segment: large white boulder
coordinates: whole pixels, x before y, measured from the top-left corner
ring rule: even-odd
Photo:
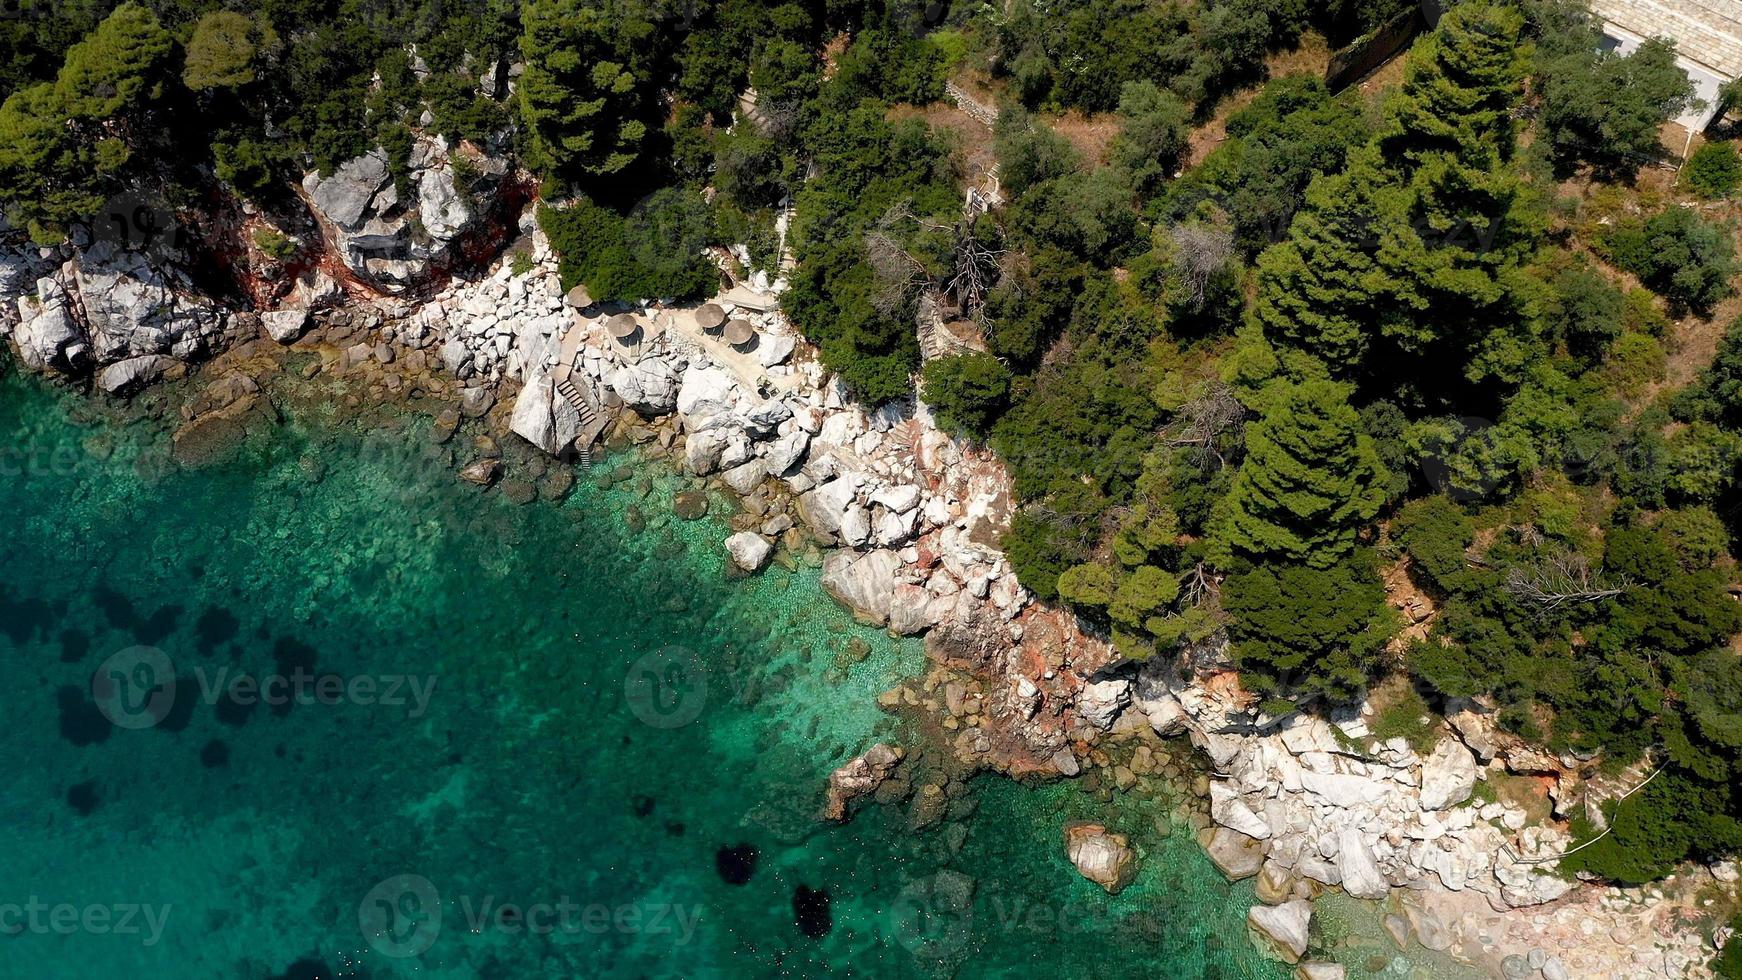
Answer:
[[[723,419],[730,416],[737,404],[737,390],[734,379],[727,372],[711,366],[692,365],[683,373],[675,403],[676,411],[682,416],[686,430],[693,432],[717,425],[716,419]]]
[[[1076,702],[1077,713],[1090,724],[1102,730],[1109,729],[1120,713],[1131,701],[1132,681],[1124,678],[1113,678],[1086,683],[1078,694]]]
[[[1467,800],[1473,791],[1477,776],[1477,766],[1474,754],[1456,738],[1442,737],[1422,766],[1421,806],[1426,810],[1434,811],[1443,810]]]
[[[1110,832],[1103,824],[1089,822],[1074,822],[1064,826],[1064,836],[1067,855],[1080,874],[1104,888],[1110,894],[1116,894],[1130,883],[1136,873],[1136,854],[1125,835]]]
[[[725,546],[732,561],[739,568],[748,572],[760,571],[767,563],[773,552],[773,545],[761,535],[747,531],[734,534],[726,540]]]
[[[1283,960],[1291,964],[1296,963],[1305,954],[1312,912],[1311,903],[1297,899],[1276,906],[1258,905],[1249,909],[1247,921],[1252,931],[1274,949]]]
[[[1374,900],[1383,899],[1389,894],[1390,886],[1379,867],[1371,849],[1357,829],[1345,827],[1337,836],[1337,852],[1335,859],[1345,891],[1353,897]]]
[[[676,368],[664,358],[648,358],[617,368],[606,377],[606,384],[628,405],[645,416],[654,417],[669,414],[677,405],[680,380]]]
[[[876,626],[885,626],[889,621],[896,584],[896,575],[901,566],[899,555],[891,550],[881,549],[860,554],[843,550],[834,551],[825,559],[821,583],[829,594],[853,610],[858,617]]]
[[[523,387],[516,401],[511,418],[511,430],[543,451],[554,455],[562,453],[579,435],[581,422],[578,410],[556,390],[555,381],[547,375],[537,374]]]

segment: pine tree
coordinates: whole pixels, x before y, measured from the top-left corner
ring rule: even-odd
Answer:
[[[1325,569],[1352,551],[1359,530],[1375,518],[1384,502],[1389,475],[1350,401],[1349,387],[1325,380],[1287,386],[1274,394],[1264,415],[1246,430],[1247,456],[1211,524],[1222,561],[1235,555],[1256,560],[1275,560]]]
[[[156,131],[147,120],[149,108],[161,96],[173,40],[148,9],[128,2],[116,8],[86,39],[70,47],[54,82],[44,82],[12,93],[0,107],[0,198],[13,225],[25,227],[38,244],[56,244],[65,237],[65,224],[91,215],[118,185],[117,178],[133,152],[132,140],[150,139]]]
[[[1381,352],[1406,355],[1422,365],[1442,355],[1456,359],[1471,382],[1493,378],[1515,384],[1539,346],[1525,308],[1522,268],[1536,247],[1540,223],[1510,164],[1515,135],[1510,111],[1521,94],[1527,51],[1519,42],[1520,20],[1515,10],[1485,3],[1467,3],[1446,14],[1437,31],[1412,50],[1405,84],[1388,105],[1385,124],[1369,143],[1351,152],[1342,171],[1316,177],[1286,239],[1260,257],[1255,319],[1272,342],[1321,359],[1334,377],[1350,378],[1375,370]]]
[[[638,158],[648,128],[642,119],[638,93],[646,89],[636,50],[644,47],[652,26],[632,17],[614,17],[587,0],[529,0],[522,13],[521,51],[527,65],[518,88],[521,117],[526,129],[525,157],[529,165],[542,173],[568,177],[615,174],[622,171]]]
[[[1340,376],[1353,375],[1365,360],[1374,330],[1374,308],[1388,289],[1374,256],[1372,237],[1378,221],[1377,190],[1371,168],[1318,177],[1309,186],[1304,207],[1291,224],[1287,240],[1263,252],[1258,261],[1258,292],[1253,314],[1269,340],[1311,354]]]

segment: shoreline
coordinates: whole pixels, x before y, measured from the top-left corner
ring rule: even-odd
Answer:
[[[221,457],[251,413],[273,411],[250,371],[284,370],[284,351],[319,354],[313,369],[363,381],[341,410],[367,411],[374,399],[409,401],[451,439],[463,419],[481,419],[561,449],[566,416],[551,376],[567,348],[599,404],[621,401],[628,410],[609,430],[612,438],[641,445],[752,504],[757,521],[734,522],[741,566],[802,559],[812,542],[830,549],[822,559],[825,588],[864,620],[903,636],[923,633],[931,669],[917,691],[904,684],[892,697],[906,708],[929,713],[963,771],[993,770],[1017,778],[1093,778],[1119,785],[1144,776],[1122,746],[1184,734],[1225,778],[1206,780],[1200,841],[1229,878],[1258,877],[1261,896],[1283,902],[1335,888],[1396,907],[1401,941],[1448,949],[1494,976],[1706,976],[1711,944],[1676,919],[1701,885],[1734,882],[1734,863],[1630,891],[1564,883],[1526,861],[1565,849],[1565,835],[1525,823],[1523,810],[1497,801],[1464,805],[1493,759],[1531,780],[1549,779],[1574,804],[1566,765],[1520,745],[1503,745],[1479,710],[1458,719],[1426,758],[1406,745],[1351,746],[1369,735],[1362,717],[1265,719],[1248,710],[1214,647],[1181,659],[1211,666],[1184,673],[1171,664],[1121,665],[1106,643],[1081,631],[1074,615],[1032,600],[994,545],[1012,507],[1004,469],[989,452],[960,446],[917,413],[861,411],[828,377],[778,313],[752,312],[747,317],[789,354],[766,370],[793,383],[786,394],[765,398],[731,371],[676,343],[629,359],[604,330],[604,315],[582,317],[559,296],[549,246],[533,231],[532,271],[516,277],[506,256],[476,282],[453,281],[420,304],[387,298],[316,313],[287,334],[245,339],[207,365],[213,379],[183,408],[174,454],[186,466]],[[523,502],[562,491],[560,477],[501,475],[502,445],[438,443],[462,475]],[[654,307],[652,319],[693,316],[693,307]],[[583,330],[576,348],[562,342],[571,330]]]

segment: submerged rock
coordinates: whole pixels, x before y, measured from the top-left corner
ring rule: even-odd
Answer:
[[[1064,827],[1064,838],[1067,855],[1080,874],[1104,888],[1110,894],[1116,894],[1131,882],[1136,872],[1136,855],[1125,835],[1110,832],[1103,824],[1088,822],[1071,822]]]
[[[829,777],[826,802],[823,813],[825,819],[838,822],[846,819],[852,801],[875,792],[880,785],[893,774],[902,757],[902,749],[883,743],[877,743],[861,754],[835,770]]]
[[[1296,963],[1305,954],[1312,911],[1310,902],[1298,899],[1276,906],[1261,905],[1252,907],[1248,912],[1247,923],[1254,934],[1270,946],[1286,963]]]
[[[773,546],[769,541],[755,532],[745,531],[730,536],[724,544],[735,566],[747,572],[758,572],[766,565],[773,553]]]

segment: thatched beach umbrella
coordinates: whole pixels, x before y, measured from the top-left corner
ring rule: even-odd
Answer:
[[[740,347],[746,345],[755,338],[756,334],[750,322],[744,319],[732,319],[725,324],[723,338],[727,343],[735,347]]]
[[[625,313],[621,313],[610,318],[607,322],[607,329],[611,336],[621,342],[625,342],[639,331],[640,325],[632,315]]]
[[[584,284],[577,284],[566,293],[565,300],[568,306],[577,311],[593,305],[593,301],[588,290]]]
[[[701,329],[708,332],[717,332],[726,321],[725,313],[719,305],[712,303],[707,303],[699,307],[695,313],[696,322]]]

